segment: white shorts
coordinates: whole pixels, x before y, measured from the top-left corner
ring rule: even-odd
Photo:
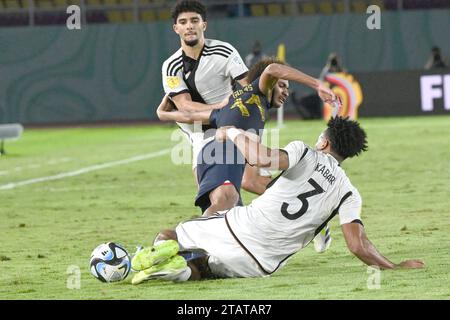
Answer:
[[[206,218],[200,218],[187,221],[179,224],[175,229],[181,250],[205,250],[209,255],[208,264],[213,274],[219,277],[227,278],[240,277],[262,277],[267,275],[258,265],[255,261],[241,246],[232,235],[226,223],[224,214],[222,214]]]
[[[192,169],[194,170],[197,166],[197,160],[198,156],[204,144],[203,139],[204,141],[204,134],[201,126],[196,125],[192,124],[180,123],[177,122],[177,124],[188,140],[192,147]]]

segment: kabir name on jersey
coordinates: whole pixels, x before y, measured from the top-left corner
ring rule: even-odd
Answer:
[[[328,182],[332,185],[333,183],[336,179],[331,173],[331,170],[327,169],[325,165],[318,163],[316,166],[315,171],[316,171],[322,174]]]

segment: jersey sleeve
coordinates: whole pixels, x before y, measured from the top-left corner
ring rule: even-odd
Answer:
[[[239,80],[245,77],[248,71],[248,69],[237,50],[233,47],[232,48],[232,52],[228,59],[226,69],[226,74],[234,80]]]
[[[171,97],[175,96],[180,93],[189,92],[189,90],[183,78],[183,73],[182,68],[169,67],[169,62],[165,61],[162,67],[162,78],[163,86],[165,93]]]
[[[283,148],[280,150],[284,150],[288,155],[289,162],[289,166],[288,169],[290,169],[300,162],[300,161],[304,155],[306,151],[307,153],[307,146],[301,141],[293,141]]]
[[[350,196],[344,201],[339,209],[339,215],[340,225],[345,224],[353,222],[355,220],[361,220],[361,216],[362,200],[360,194],[354,187]]]
[[[209,121],[209,125],[213,128],[217,128],[217,122],[219,114],[221,109],[213,109],[210,115]]]

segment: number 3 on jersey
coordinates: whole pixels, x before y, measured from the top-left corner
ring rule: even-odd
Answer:
[[[309,204],[307,198],[326,192],[320,186],[314,179],[310,178],[308,181],[314,188],[314,190],[307,192],[301,194],[296,197],[302,202],[302,206],[299,211],[291,215],[288,211],[289,204],[285,202],[283,203],[281,208],[281,212],[283,216],[290,220],[294,220],[299,218],[308,210],[309,206]]]

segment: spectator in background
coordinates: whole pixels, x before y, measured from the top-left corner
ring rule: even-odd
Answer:
[[[293,91],[291,95],[291,100],[294,107],[302,119],[321,119],[323,116],[322,103],[319,97],[316,93],[300,96],[297,92]],[[338,57],[336,53],[333,52],[329,54],[326,64],[322,70],[319,77],[320,81],[325,81],[325,76],[329,73],[347,72],[347,70],[343,68]]]
[[[250,68],[255,64],[261,60],[267,58],[268,56],[263,53],[261,45],[259,41],[255,41],[252,47],[252,52],[248,54],[245,58],[245,63],[248,68]]]
[[[334,53],[330,53],[329,58],[328,56],[327,62],[322,71],[319,77],[319,79],[323,81],[326,75],[326,74],[331,73],[346,72],[346,71],[342,66],[336,53],[332,52]]]
[[[440,48],[436,46],[434,46],[431,50],[431,55],[427,62],[424,69],[428,70],[438,68],[444,68],[448,66],[448,62],[443,59],[442,57]]]

